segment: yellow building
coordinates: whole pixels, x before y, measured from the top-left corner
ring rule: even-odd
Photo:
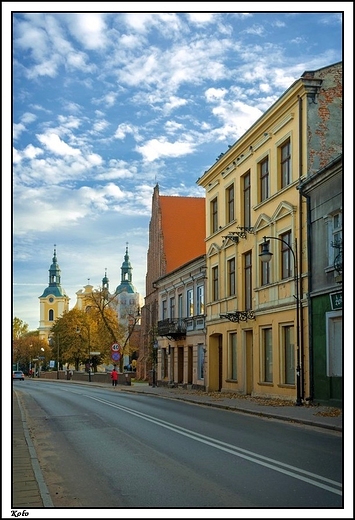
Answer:
[[[207,287],[206,312],[208,371],[208,390],[290,399],[299,404],[310,395],[310,378],[308,329],[307,218],[305,205],[297,188],[301,180],[328,161],[331,154],[336,155],[341,147],[341,136],[333,138],[332,133],[327,131],[331,104],[337,102],[333,97],[334,85],[341,74],[341,63],[317,71],[305,72],[254,125],[210,167],[196,183],[206,190],[206,225]],[[260,254],[268,249],[273,255],[270,263],[263,262]]]

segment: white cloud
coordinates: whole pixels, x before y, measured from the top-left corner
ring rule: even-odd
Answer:
[[[218,88],[220,89],[214,88],[210,88],[205,91],[206,100],[209,102],[219,100],[224,98],[227,92],[227,89],[223,88]]]
[[[135,134],[137,133],[137,129],[133,126],[131,124],[123,123],[118,126],[114,135],[114,138],[122,140],[129,134]]]
[[[143,158],[149,162],[154,161],[162,157],[176,157],[183,156],[194,152],[195,146],[194,142],[184,142],[178,141],[174,143],[168,142],[165,137],[158,139],[152,139],[148,141],[145,145],[136,147],[136,151],[142,154]]]
[[[212,13],[200,13],[196,12],[194,13],[187,13],[189,20],[193,23],[198,24],[196,25],[210,23],[215,21],[215,17],[216,15]]]
[[[43,154],[43,150],[41,148],[35,147],[31,144],[27,146],[23,152],[23,156],[27,158],[32,159],[38,156]]]
[[[33,122],[36,121],[37,117],[35,114],[27,112],[26,112],[22,115],[21,120],[24,124],[28,124]]]
[[[50,151],[58,155],[65,156],[77,156],[81,154],[80,150],[73,148],[60,139],[58,135],[54,133],[47,134],[36,134],[36,136],[41,143]]]
[[[14,140],[18,139],[20,137],[21,133],[25,131],[26,129],[25,125],[21,123],[19,123],[13,125],[13,136]]]
[[[105,48],[108,42],[107,41],[106,31],[105,14],[101,13],[94,13],[73,13],[66,16],[68,27],[72,35],[88,50]]]
[[[165,114],[169,113],[173,110],[177,108],[185,106],[188,102],[186,99],[175,97],[177,96],[171,96],[168,101],[164,104],[164,110]]]
[[[109,122],[105,120],[100,120],[102,121],[98,121],[93,124],[93,131],[98,133],[103,132],[110,126],[110,124]]]

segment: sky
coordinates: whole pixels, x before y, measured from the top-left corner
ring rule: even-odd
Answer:
[[[205,197],[204,190],[196,185],[197,179],[306,71],[321,68],[342,60],[344,22],[341,11],[353,3],[322,3],[326,10],[320,13],[318,3],[289,2],[285,12],[257,11],[258,2],[243,3],[244,12],[229,12],[228,8],[239,4],[234,2],[208,3],[220,11],[189,11],[190,2],[168,3],[175,12],[161,12],[162,2],[148,3],[159,8],[154,12],[134,12],[131,2],[118,4],[128,11],[112,12],[116,2],[100,2],[103,11],[81,12],[83,3],[68,2],[72,11],[59,10],[64,3],[39,3],[3,2],[3,29],[9,32],[8,54],[12,86],[7,105],[12,108],[8,130],[10,141],[12,220],[12,312],[33,330],[39,327],[39,297],[46,288],[55,245],[61,273],[61,285],[70,299],[70,309],[76,304],[76,293],[88,283],[98,289],[107,269],[111,293],[120,284],[122,264],[127,244],[133,271],[133,284],[144,297],[149,225],[153,190],[158,183],[161,195]],[[328,6],[339,8],[339,12],[332,12]],[[34,12],[26,12],[30,4]]]

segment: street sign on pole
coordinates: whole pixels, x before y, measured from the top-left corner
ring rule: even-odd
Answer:
[[[97,356],[101,354],[100,352],[94,351],[95,352],[90,352],[90,355],[93,356]]]

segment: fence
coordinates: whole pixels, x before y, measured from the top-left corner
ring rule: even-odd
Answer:
[[[42,371],[40,374],[40,378],[45,379],[50,379],[52,380],[57,379],[64,380],[85,381],[89,381],[89,375],[87,372],[75,371],[74,370],[70,371],[58,370],[60,371]],[[111,385],[111,381],[110,372],[91,372],[90,376],[91,382],[104,383]],[[118,385],[131,385],[131,379],[135,377],[135,372],[126,372],[124,373],[118,373]],[[72,375],[69,373],[72,372]]]

